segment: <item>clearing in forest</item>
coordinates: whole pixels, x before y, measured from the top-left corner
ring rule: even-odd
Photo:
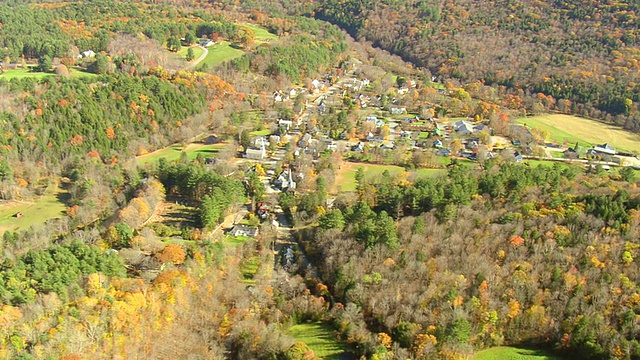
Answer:
[[[304,342],[314,353],[317,357],[326,360],[339,360],[342,354],[346,352],[346,346],[337,340],[332,328],[326,323],[317,322],[313,323],[297,324],[288,329],[288,334],[294,337],[295,341]]]
[[[278,36],[267,31],[267,30],[251,24],[243,23],[242,26],[247,26],[245,27],[249,28],[254,31],[255,39],[255,40],[260,41],[266,42],[277,39],[279,37]]]
[[[561,360],[562,358],[553,355],[546,351],[538,349],[529,349],[514,347],[495,347],[487,349],[478,352],[473,358],[473,360]]]
[[[567,141],[567,145],[573,146],[577,141],[581,147],[590,146],[597,144],[609,143],[615,150],[640,153],[640,134],[633,133],[616,126],[597,121],[570,115],[560,114],[554,114],[550,115],[542,115],[517,119],[518,124],[525,124],[529,127],[545,130],[549,133],[551,139],[561,144]]]
[[[226,41],[222,41],[208,48],[208,54],[200,64],[205,64],[210,67],[214,67],[219,65],[226,61],[240,56],[244,54],[243,50],[235,48],[231,46],[232,44]]]
[[[55,192],[38,197],[32,201],[8,201],[0,203],[0,235],[7,231],[20,231],[25,230],[34,225],[43,224],[49,220],[65,216],[65,211],[67,207],[62,200],[69,195],[63,190],[58,188]]]

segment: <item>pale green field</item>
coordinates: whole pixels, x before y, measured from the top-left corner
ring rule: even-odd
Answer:
[[[543,350],[531,349],[527,349],[515,347],[494,347],[478,352],[473,358],[473,360],[560,360],[562,359]]]
[[[317,322],[319,323],[301,324],[295,325],[288,329],[288,334],[294,337],[295,340],[306,343],[309,348],[314,351],[315,355],[321,359],[330,360],[336,360],[340,359],[340,355],[346,351],[346,347],[342,343],[338,342],[331,328],[328,324]]]
[[[245,52],[241,50],[231,47],[231,43],[223,41],[208,48],[208,54],[200,64],[205,64],[210,67],[214,67],[219,65],[228,60],[241,56]]]
[[[524,124],[528,127],[546,130],[549,134],[551,139],[561,144],[567,142],[569,146],[573,146],[577,141],[581,147],[589,147],[596,144],[608,143],[617,150],[640,153],[640,134],[636,134],[625,130],[621,128],[601,122],[570,115],[558,114],[543,115],[517,119],[517,123]]]
[[[42,72],[32,71],[29,69],[12,69],[6,71],[0,75],[0,79],[10,80],[16,78],[33,78],[37,80],[40,80],[51,76],[55,76],[55,73],[51,72],[47,73]],[[86,72],[75,69],[71,69],[70,72],[71,77],[97,77],[96,74]]]
[[[359,167],[362,167],[365,173],[365,179],[369,179],[374,180],[382,176],[384,171],[387,169],[392,176],[405,171],[403,167],[392,165],[383,165],[363,163],[348,162],[344,162],[337,174],[335,182],[340,192],[351,192],[356,190],[356,183],[355,179],[356,173]],[[409,178],[413,172],[417,178],[431,177],[435,177],[446,174],[446,170],[442,169],[418,169],[409,173]]]
[[[42,224],[51,219],[65,217],[66,205],[58,199],[66,193],[59,189],[55,193],[44,195],[32,201],[26,202],[9,201],[0,205],[0,235],[7,231],[20,231],[25,230],[33,225]],[[17,218],[12,216],[20,211],[24,216]]]

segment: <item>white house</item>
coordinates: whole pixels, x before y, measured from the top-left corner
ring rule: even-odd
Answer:
[[[214,41],[207,39],[202,39],[200,40],[199,40],[198,44],[203,47],[209,47],[214,45],[215,43]]]
[[[92,58],[96,55],[94,51],[90,50],[87,50],[83,52],[77,57],[80,58]]]
[[[230,232],[231,236],[241,236],[256,237],[258,234],[258,228],[240,224],[238,224],[234,226]]]

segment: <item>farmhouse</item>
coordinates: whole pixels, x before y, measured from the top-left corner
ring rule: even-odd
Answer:
[[[209,47],[214,45],[215,43],[214,41],[207,39],[202,39],[197,43],[202,47]]]

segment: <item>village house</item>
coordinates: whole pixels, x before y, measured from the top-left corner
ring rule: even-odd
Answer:
[[[278,127],[284,129],[285,131],[289,131],[293,126],[293,121],[290,120],[280,119],[278,121]]]
[[[258,235],[259,229],[256,227],[240,224],[236,224],[229,233],[233,236],[240,236],[255,237]]]
[[[407,111],[405,107],[394,107],[390,108],[391,115],[400,115],[406,113]]]
[[[464,135],[468,135],[474,133],[475,129],[473,125],[470,122],[463,120],[454,123],[454,130],[459,133]]]

